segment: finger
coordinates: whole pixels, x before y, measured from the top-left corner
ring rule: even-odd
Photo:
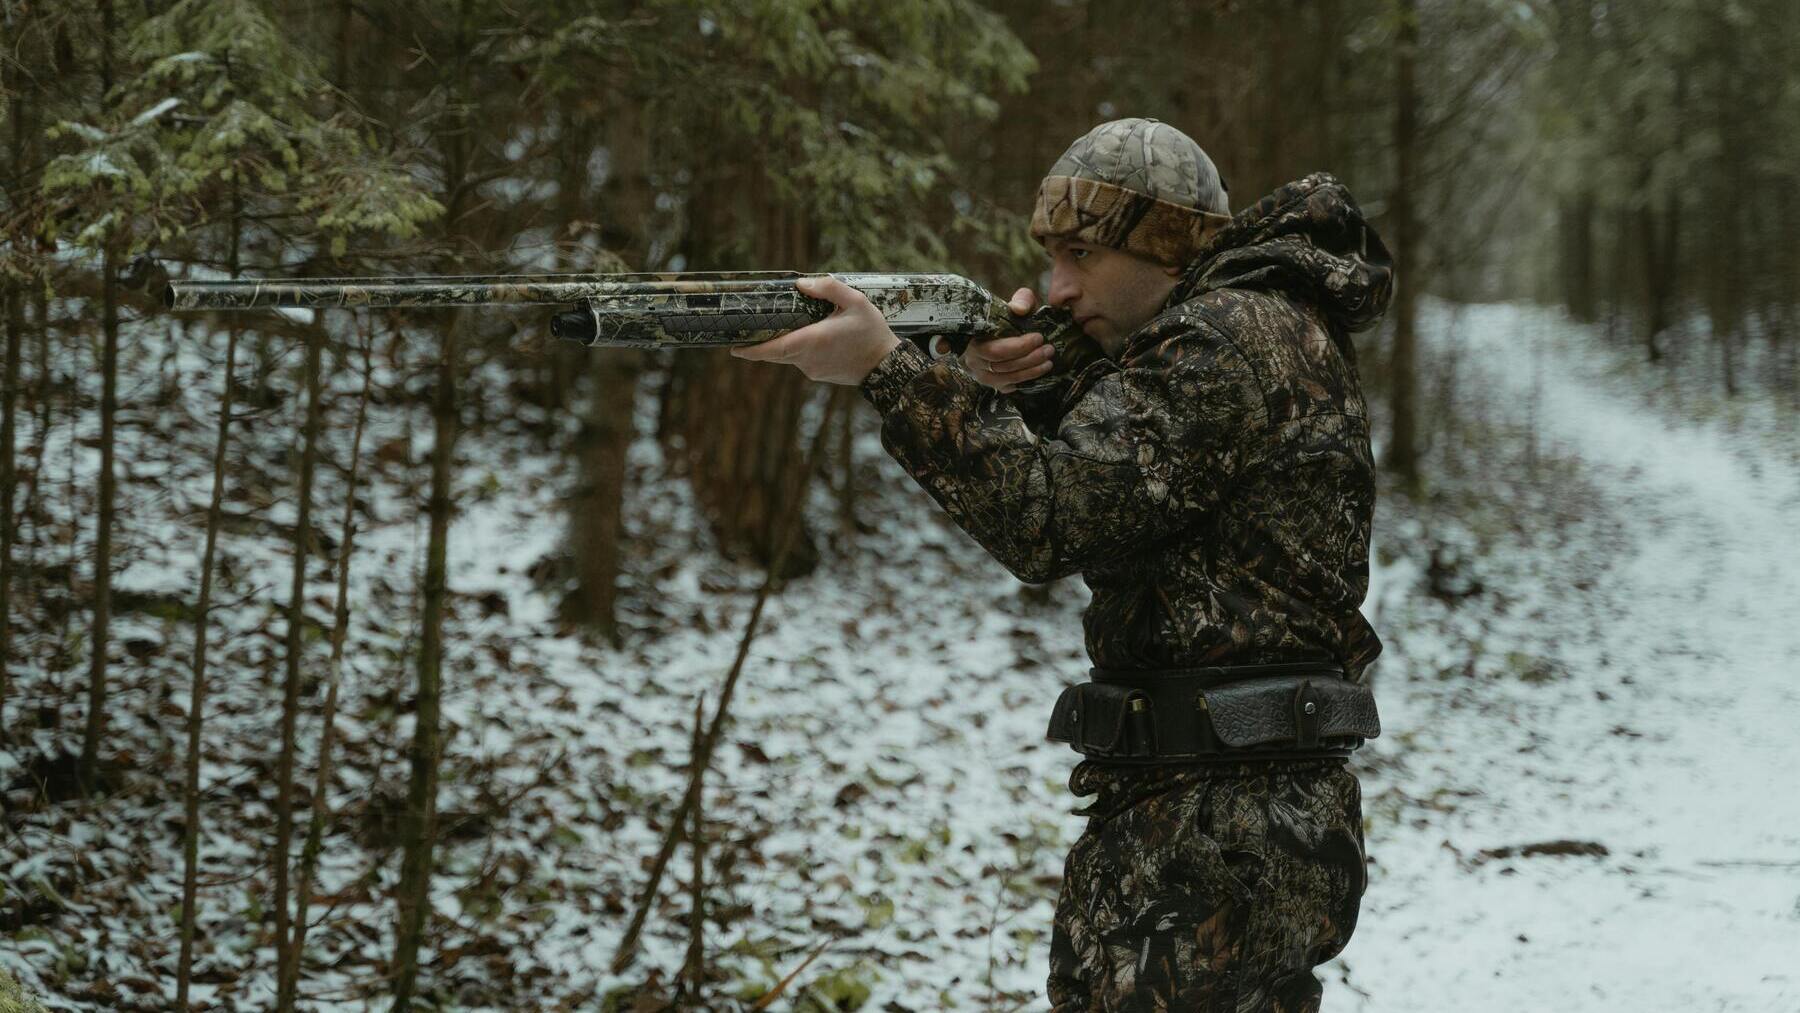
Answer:
[[[972,374],[978,382],[985,386],[992,387],[997,389],[1004,383],[1009,381],[985,369],[971,369]]]
[[[737,358],[748,358],[757,362],[786,362],[806,350],[806,345],[832,340],[832,329],[841,329],[842,325],[837,318],[827,317],[766,341],[752,345],[734,345],[730,352]]]
[[[831,275],[815,275],[797,279],[796,286],[805,296],[829,301],[840,310],[849,310],[868,305],[867,297],[861,292]]]
[[[1013,294],[1008,303],[1009,308],[1014,315],[1024,316],[1030,313],[1036,307],[1037,299],[1036,293],[1028,287],[1022,287]]]
[[[1010,375],[1000,384],[994,386],[1003,393],[1013,393],[1017,387],[1036,379],[1048,373],[1050,369],[1050,364],[1044,364],[1028,372],[1022,374]]]
[[[1044,336],[1037,331],[1021,335],[988,340],[970,346],[970,352],[986,362],[994,362],[1010,360],[1026,354],[1044,345],[1045,341]]]
[[[1045,348],[1013,359],[992,363],[989,367],[993,373],[1010,375],[1021,371],[1047,364],[1052,358],[1053,349],[1047,346]]]
[[[729,349],[730,355],[736,358],[754,361],[779,361],[781,354],[779,342],[783,339],[773,339],[761,343],[750,345],[734,346]]]
[[[791,358],[806,344],[816,339],[822,323],[815,323],[754,345],[734,346],[729,350],[734,357],[756,361],[783,362]]]
[[[932,346],[934,354],[941,355],[950,354],[953,350],[950,345],[947,338],[943,336],[938,336],[932,339]]]

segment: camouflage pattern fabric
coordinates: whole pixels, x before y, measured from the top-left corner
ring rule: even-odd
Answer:
[[[1194,768],[1156,767],[1124,772],[1084,762],[1070,782],[1079,795],[1093,795],[1089,825],[1068,856],[1051,946],[1049,992],[1053,1013],[1163,1013],[1316,1013],[1323,991],[1311,968],[1340,953],[1354,930],[1366,881],[1358,783],[1339,761]]]
[[[1095,180],[1192,209],[1229,216],[1227,192],[1220,173],[1200,145],[1182,131],[1152,118],[1127,118],[1101,123],[1071,145],[1046,175]]]
[[[1349,332],[1372,324],[1385,306],[1392,282],[1387,253],[1340,182],[1318,173],[1282,188],[1233,220],[1185,275],[1161,314],[1129,338],[1116,360],[1085,355],[1085,368],[1053,374],[1021,398],[984,388],[955,358],[932,359],[904,343],[872,370],[862,390],[883,417],[883,445],[960,526],[1023,581],[1037,583],[1080,572],[1093,593],[1083,624],[1092,664],[1108,669],[1156,669],[1319,660],[1337,662],[1355,680],[1381,647],[1359,609],[1367,589],[1369,536],[1376,488],[1366,409],[1357,380]]]
[[[1056,162],[1040,186],[1031,224],[1032,235],[1040,240],[1053,236],[1080,240],[1122,250],[1168,265],[1188,265],[1216,232],[1231,222],[1226,190],[1217,169],[1201,147],[1181,131],[1155,120],[1132,118],[1103,123],[1075,142]]]

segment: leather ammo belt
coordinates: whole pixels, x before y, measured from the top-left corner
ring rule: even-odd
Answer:
[[[1122,762],[1346,757],[1365,740],[1380,735],[1379,717],[1368,686],[1347,681],[1340,666],[1327,662],[1297,662],[1280,664],[1161,670],[1091,670],[1092,681],[1067,687],[1056,703],[1047,735],[1090,757]]]

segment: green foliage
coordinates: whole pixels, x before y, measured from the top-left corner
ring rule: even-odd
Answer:
[[[813,230],[816,264],[768,265],[788,267],[941,269],[956,262],[947,237],[987,232],[985,225],[963,224],[946,198],[963,181],[948,144],[957,132],[993,120],[1000,109],[996,92],[1021,90],[1036,62],[1000,16],[977,3],[955,0],[894,4],[854,0],[764,0],[722,6],[703,0],[651,0],[626,17],[609,19],[584,10],[515,52],[548,93],[578,101],[591,94],[595,79],[629,60],[631,74],[613,74],[620,91],[600,98],[601,107],[632,103],[654,136],[655,164],[646,168],[690,216],[720,191],[752,187]],[[767,222],[751,214],[735,220],[728,235],[710,230],[687,260],[733,261],[765,257]],[[685,234],[682,221],[669,221],[670,236]]]
[[[855,898],[865,913],[865,924],[868,929],[875,930],[883,928],[894,920],[896,909],[894,901],[890,898],[878,894],[868,897]]]
[[[839,0],[819,6],[775,2],[755,7],[776,12],[771,24],[725,24],[720,30],[728,41],[738,32],[752,39],[790,39],[793,45],[758,49],[768,64],[752,75],[761,85],[736,91],[726,100],[737,109],[739,125],[766,138],[791,137],[790,159],[765,165],[785,199],[795,201],[820,228],[820,251],[826,267],[845,268],[882,262],[899,269],[942,268],[951,257],[936,200],[958,184],[960,174],[946,143],[957,131],[994,120],[999,108],[993,91],[1020,89],[1036,62],[995,14],[970,3],[881,4]],[[815,104],[795,100],[808,94],[821,96]]]
[[[318,87],[319,73],[316,58],[294,45],[292,35],[276,25],[263,5],[251,0],[183,0],[142,23],[133,34],[128,49],[129,58],[145,67],[132,86],[133,90],[165,93],[190,92],[202,110],[213,110],[239,99],[272,109],[291,109],[306,101]]]
[[[4,970],[0,968],[0,1013],[44,1013],[44,1007],[33,997],[24,991],[23,987]]]
[[[61,206],[49,234],[95,250],[111,245],[128,254],[161,246],[209,222],[229,218],[238,210],[300,212],[342,254],[348,234],[364,230],[405,239],[443,210],[405,171],[374,150],[336,94],[320,79],[315,58],[299,47],[262,4],[248,0],[183,0],[132,30],[125,54],[140,70],[113,91],[106,106],[88,120],[64,120],[50,136],[70,143],[46,168],[41,189]]]
[[[859,965],[822,975],[807,985],[797,998],[793,1008],[800,1013],[837,1013],[858,1010],[867,1004],[872,995],[872,989],[869,983],[870,971]]]

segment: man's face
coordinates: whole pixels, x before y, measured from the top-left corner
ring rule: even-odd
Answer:
[[[1052,236],[1044,242],[1051,257],[1048,303],[1070,309],[1086,334],[1097,342],[1108,356],[1116,359],[1127,337],[1152,319],[1160,311],[1175,286],[1181,271],[1112,248]]]

